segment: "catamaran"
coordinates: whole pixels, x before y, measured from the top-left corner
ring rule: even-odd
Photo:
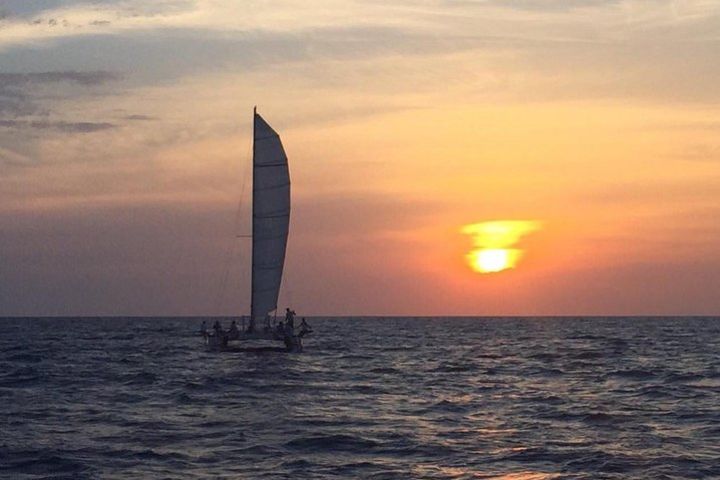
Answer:
[[[288,160],[279,136],[254,108],[253,115],[252,231],[251,305],[249,318],[242,317],[242,327],[225,332],[217,327],[213,333],[203,332],[203,337],[207,346],[211,348],[225,348],[232,341],[268,340],[284,342],[288,351],[302,351],[302,337],[309,332],[305,328],[296,333],[293,321],[277,324],[270,314],[276,312],[282,277],[289,229],[290,207],[290,182]],[[289,310],[287,315],[295,315]]]

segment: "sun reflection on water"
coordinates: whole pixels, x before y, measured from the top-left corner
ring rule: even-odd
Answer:
[[[559,474],[553,473],[526,471],[498,474],[479,471],[470,467],[445,466],[430,464],[419,464],[413,467],[413,474],[421,476],[432,475],[442,476],[442,478],[473,478],[491,480],[548,480],[560,477]]]

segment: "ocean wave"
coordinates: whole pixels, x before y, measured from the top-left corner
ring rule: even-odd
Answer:
[[[332,435],[307,436],[294,439],[284,443],[285,447],[292,449],[306,450],[343,451],[362,451],[375,448],[379,446],[378,442],[358,436],[354,436],[342,434],[334,434]]]
[[[649,370],[639,369],[623,369],[621,370],[615,370],[607,373],[607,377],[612,378],[617,378],[633,380],[648,380],[653,379],[657,376],[655,372]]]
[[[0,473],[17,478],[21,475],[38,477],[47,476],[53,478],[65,477],[69,476],[80,479],[90,478],[91,466],[81,460],[63,452],[51,450],[27,450],[13,451],[5,448],[1,449],[3,459],[0,463]]]

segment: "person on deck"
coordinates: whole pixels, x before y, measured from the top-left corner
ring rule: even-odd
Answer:
[[[303,316],[300,326],[300,331],[298,336],[301,338],[307,334],[312,333],[312,329],[308,323],[307,323],[305,318]]]
[[[289,309],[290,308],[286,308],[286,315],[285,320],[288,327],[289,328],[291,328],[294,332],[294,319],[295,313],[294,311]]]
[[[289,321],[285,323],[284,328],[284,336],[287,337],[292,337],[294,334],[294,328]]]
[[[200,332],[203,336],[207,335],[207,327],[206,322],[207,321],[203,320],[200,330]]]
[[[215,333],[215,335],[219,336],[223,334],[222,326],[221,325],[218,319],[216,321],[213,326],[213,329]]]
[[[228,335],[230,339],[237,339],[239,336],[239,331],[235,320],[233,320],[231,324],[230,328],[228,332]]]

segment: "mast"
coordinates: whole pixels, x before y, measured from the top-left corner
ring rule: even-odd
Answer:
[[[256,123],[257,107],[253,106],[253,127],[252,168],[252,203],[252,216],[251,239],[251,278],[250,301],[250,317],[248,330],[251,332],[254,331],[255,324],[254,311],[254,306],[253,302],[254,298],[255,278],[255,260],[256,256],[255,245],[255,219],[256,197],[255,161],[256,137]]]

